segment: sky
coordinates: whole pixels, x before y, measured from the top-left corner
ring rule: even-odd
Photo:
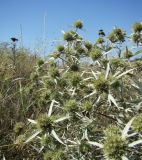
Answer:
[[[61,30],[67,31],[72,29],[74,21],[81,19],[84,23],[84,29],[80,32],[84,38],[89,40],[93,42],[97,38],[98,30],[103,29],[107,33],[111,32],[114,26],[120,27],[130,33],[134,22],[142,21],[142,14],[141,10],[142,4],[142,0],[0,0],[0,42],[10,42],[10,38],[13,37],[20,39],[19,44],[29,48],[40,48],[42,45],[43,39],[46,39],[46,47],[49,48],[48,52],[50,52],[52,41],[57,40],[61,40],[63,36]],[[21,41],[21,36],[22,38],[22,44]]]

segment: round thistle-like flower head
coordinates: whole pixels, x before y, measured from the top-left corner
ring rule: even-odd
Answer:
[[[74,112],[78,110],[78,105],[76,101],[74,100],[70,100],[66,102],[64,106],[65,111],[68,112]]]
[[[70,72],[69,74],[68,72],[67,78],[71,84],[71,85],[75,87],[79,85],[81,81],[81,77],[79,72]]]
[[[95,89],[100,92],[103,92],[108,93],[109,87],[110,85],[109,80],[105,79],[106,78],[102,75],[100,76],[99,77],[96,81],[95,79],[94,85]]]
[[[136,33],[135,32],[132,36],[132,38],[133,42],[137,44],[142,43],[142,36],[140,34]]]
[[[117,39],[114,33],[113,32],[109,34],[108,39],[113,43],[117,42]]]
[[[115,28],[110,34],[109,37],[108,37],[111,42],[114,43],[119,41],[120,42],[124,42],[125,41],[125,37],[126,33],[123,31],[121,31],[123,30],[119,28]]]
[[[85,111],[91,111],[93,106],[91,102],[89,101],[85,101],[82,106]]]
[[[62,88],[66,87],[67,85],[67,80],[66,79],[62,77],[63,78],[58,79],[58,85]]]
[[[56,52],[52,54],[52,57],[55,59],[59,58],[61,54],[58,52]]]
[[[56,150],[58,151],[47,151],[44,155],[44,160],[67,160],[67,158],[64,152],[60,150]]]
[[[121,130],[115,125],[111,125],[105,129],[104,133],[106,137],[110,137],[109,136],[111,137],[113,135],[120,135],[121,134]]]
[[[49,70],[49,73],[51,77],[55,78],[60,76],[59,70],[55,67],[51,67]]]
[[[83,27],[83,22],[79,20],[77,20],[74,24],[75,28],[82,29]]]
[[[59,45],[57,48],[57,49],[59,52],[63,52],[65,49],[66,48],[62,45]]]
[[[92,49],[92,45],[91,42],[87,41],[86,40],[85,44],[84,44],[87,49],[90,50]]]
[[[110,137],[105,140],[104,144],[104,148],[103,151],[104,149],[104,154],[107,158],[116,160],[120,160],[123,155],[125,155],[126,150],[127,146],[126,140],[122,139],[123,138],[119,135],[113,135],[113,137]]]
[[[16,142],[15,140],[14,144],[19,145],[23,145],[23,144],[26,140],[26,135],[24,134],[20,135],[16,138]]]
[[[105,138],[103,151],[106,158],[114,160],[120,160],[123,155],[125,155],[125,154],[127,147],[127,143],[126,139],[123,139],[121,135],[121,132],[119,128],[115,126],[110,126],[110,127],[106,129],[105,133],[106,137]]]
[[[78,53],[81,54],[85,53],[85,49],[83,47],[79,47],[77,50]]]
[[[52,118],[47,116],[47,114],[41,114],[38,119],[37,122],[37,128],[41,129],[43,131],[49,131],[50,132],[53,125],[53,121]]]
[[[114,58],[113,59],[112,58],[110,62],[112,66],[116,68],[121,67],[125,67],[125,63],[122,59]]]
[[[98,39],[96,43],[99,44],[103,44],[105,42],[103,38],[101,37],[99,38]]]
[[[74,34],[70,31],[71,32],[66,32],[64,35],[64,40],[70,42],[68,41],[73,41],[75,39]]]
[[[134,130],[137,132],[142,132],[142,114],[139,115],[134,119],[133,124],[134,125],[132,125]]]
[[[100,49],[96,49],[92,51],[91,51],[90,55],[93,61],[97,60],[102,57],[102,51]]]
[[[44,62],[41,58],[38,62],[38,66],[41,66],[45,63]]]
[[[46,79],[45,82],[45,87],[48,89],[52,89],[56,86],[55,85],[54,81],[50,79]]]
[[[80,71],[79,70],[79,64],[73,64],[70,66],[70,70],[76,72]]]
[[[15,124],[14,128],[14,132],[17,134],[19,134],[23,129],[25,125],[23,122],[19,122]]]
[[[140,33],[142,30],[142,23],[138,22],[137,22],[133,25],[133,29],[135,33]]]

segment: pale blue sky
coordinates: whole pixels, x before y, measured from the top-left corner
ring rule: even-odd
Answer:
[[[105,32],[109,33],[115,25],[121,27],[130,33],[131,32],[132,24],[137,21],[142,21],[142,14],[141,10],[142,4],[142,0],[0,0],[0,42],[5,41],[10,42],[10,37],[14,36],[18,38],[20,37],[20,24],[22,25],[23,39],[24,46],[31,47],[39,41],[39,39],[43,37],[44,15],[46,12],[46,37],[49,42],[55,39],[60,39],[62,36],[61,30],[67,30],[71,28],[72,24],[75,20],[80,19],[84,22],[84,30],[81,32],[83,36],[92,41],[95,41],[99,29],[104,29]]]

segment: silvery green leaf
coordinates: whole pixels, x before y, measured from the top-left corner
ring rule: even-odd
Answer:
[[[116,79],[118,79],[127,74],[133,71],[134,70],[136,69],[134,68],[129,70],[128,70],[117,76]]]
[[[91,71],[92,73],[96,80],[98,78],[96,74],[92,69]]]
[[[116,72],[113,76],[114,77],[115,77],[121,73],[121,71]]]
[[[37,123],[36,121],[31,119],[27,119],[30,123],[34,124],[38,124]]]
[[[5,156],[3,154],[3,160],[6,160]]]
[[[129,130],[133,121],[135,117],[133,117],[126,125],[123,130],[122,133],[122,138],[123,138],[127,137],[128,133]]]
[[[62,141],[58,136],[54,130],[52,130],[51,133],[54,138],[59,142],[64,145],[65,145]]]
[[[99,142],[88,141],[88,143],[94,146],[96,146],[100,148],[103,148],[103,144],[97,143]]]
[[[69,113],[68,115],[60,118],[54,121],[56,123],[63,121],[70,118]]]
[[[83,134],[82,140],[83,139],[85,139],[89,141],[88,137],[87,128]]]
[[[39,130],[37,131],[24,142],[24,143],[28,143],[29,142],[33,139],[39,134],[43,131]]]
[[[126,136],[129,137],[127,138],[132,137],[138,134],[139,133],[133,133]]]
[[[124,124],[123,123],[119,118],[116,118],[118,123],[120,124]]]
[[[109,74],[110,68],[110,63],[108,61],[107,66],[105,78],[106,79],[107,79]]]
[[[129,160],[126,156],[122,156],[122,160]]]
[[[39,153],[41,153],[44,148],[44,146],[43,146],[39,149]]]
[[[137,145],[142,143],[142,140],[138,140],[136,141],[135,141],[131,143],[127,146],[132,147],[133,147]]]
[[[52,113],[53,106],[55,102],[55,100],[52,100],[51,104],[50,105],[48,113],[48,117],[50,117]]]
[[[87,98],[95,94],[97,92],[95,91],[83,97],[83,99]]]
[[[117,108],[119,108],[114,98],[110,93],[108,96],[108,100],[112,102]]]
[[[78,143],[74,141],[68,140],[67,141],[74,144],[75,145],[79,144]]]
[[[135,108],[138,110],[136,111],[140,110],[141,107],[142,109],[142,102],[138,103],[138,104]]]

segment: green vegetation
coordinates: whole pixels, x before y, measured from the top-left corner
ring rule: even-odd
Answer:
[[[78,31],[83,29],[83,22],[79,20],[74,23],[74,29],[64,33],[63,40],[63,44],[56,47],[54,52],[48,56],[46,61],[39,57],[35,57],[26,50],[20,49],[16,50],[14,65],[13,64],[11,49],[0,48],[0,132],[0,159],[12,160],[104,160],[102,159],[111,160],[138,160],[142,159],[142,75],[142,64],[141,60],[130,62],[129,58],[141,52],[142,38],[142,23],[134,23],[132,36],[128,36],[121,28],[117,27],[107,36],[101,29],[99,32],[99,36],[95,43],[92,43],[81,36]],[[131,39],[132,45],[137,46],[137,52],[131,50],[127,43]]]

